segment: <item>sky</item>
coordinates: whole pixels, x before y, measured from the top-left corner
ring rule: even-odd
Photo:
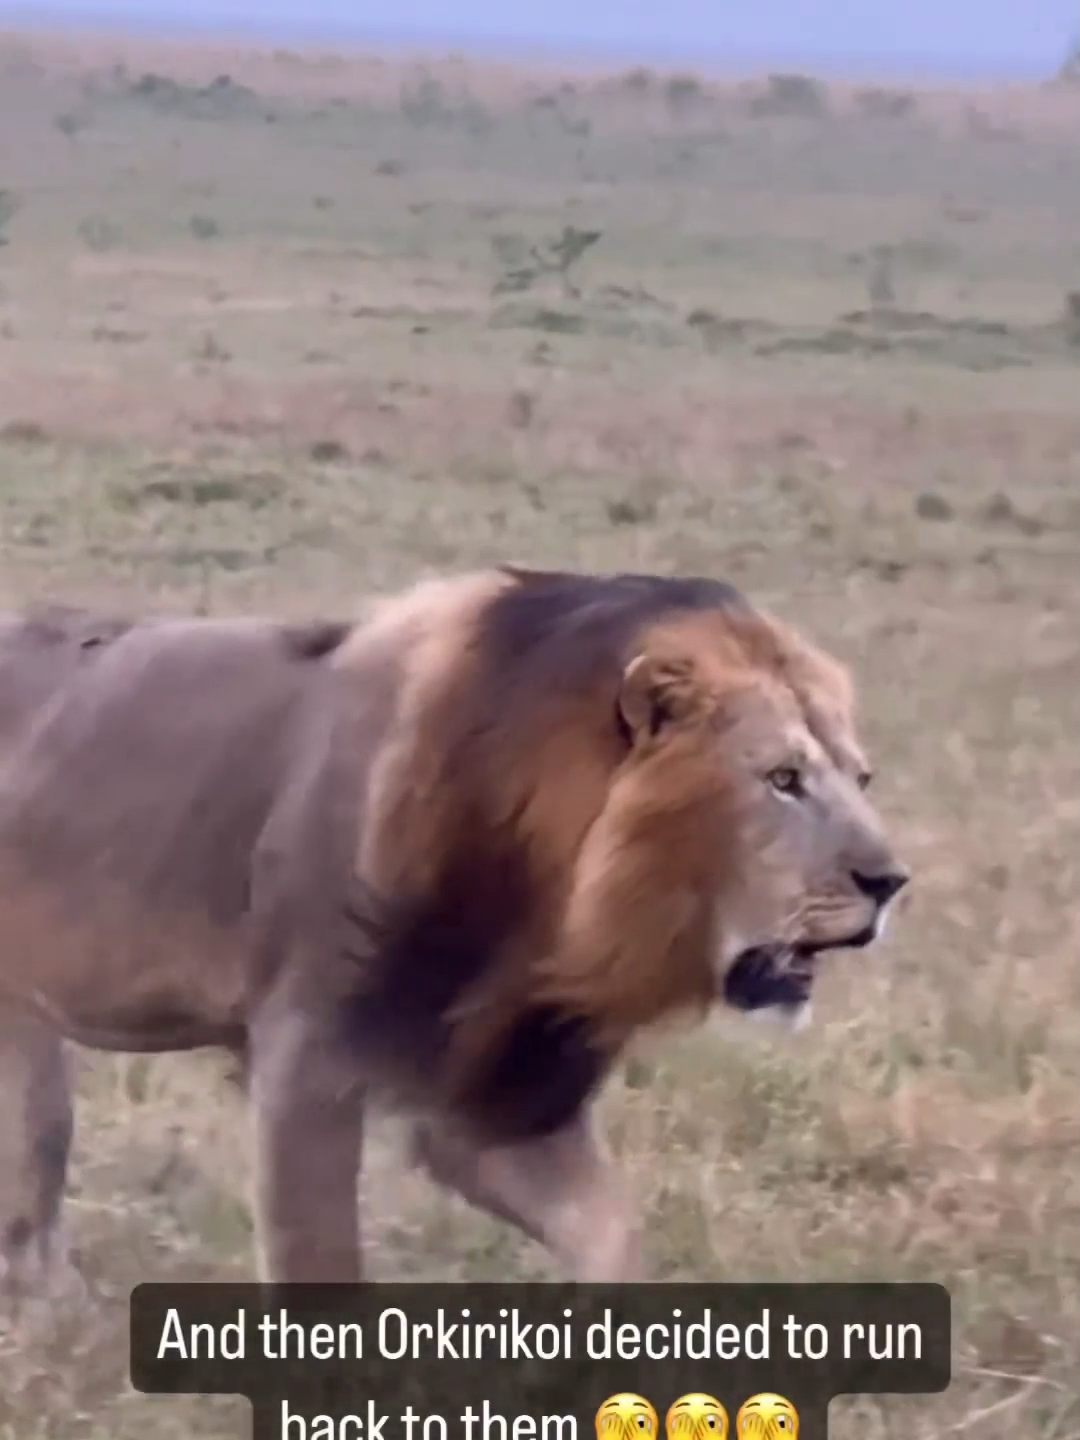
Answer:
[[[520,53],[531,48],[617,61],[692,62],[734,70],[772,65],[815,67],[824,72],[906,77],[1007,78],[1046,77],[1054,73],[1080,31],[1080,9],[1075,0],[541,0],[274,0],[13,0],[0,0],[0,23],[110,25],[183,33],[206,31],[296,43],[373,42]]]

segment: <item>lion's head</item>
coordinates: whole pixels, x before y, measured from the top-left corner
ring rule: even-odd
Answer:
[[[890,903],[909,880],[867,792],[872,772],[855,732],[852,687],[844,667],[777,622],[746,607],[671,614],[640,632],[619,680],[613,722],[624,736],[625,752],[612,775],[606,803],[584,839],[567,916],[568,950],[551,961],[551,980],[576,974],[587,991],[599,955],[619,949],[626,1008],[659,1002],[666,986],[703,1001],[720,998],[741,1011],[777,1011],[798,1020],[809,1000],[818,958],[824,951],[867,947],[881,934]],[[621,941],[604,940],[602,926]]]
[[[713,686],[703,674],[703,690],[724,778],[722,806],[736,816],[731,869],[718,901],[718,959],[723,997],[738,1009],[775,1007],[798,1013],[809,999],[817,956],[828,950],[866,947],[882,933],[889,905],[910,878],[889,844],[881,818],[867,794],[873,773],[855,732],[853,688],[843,667],[774,621],[760,616],[732,626],[742,660],[729,668],[719,656]]]

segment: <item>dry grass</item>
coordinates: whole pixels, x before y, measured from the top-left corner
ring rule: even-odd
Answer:
[[[0,161],[8,246],[0,250],[0,531],[5,602],[45,593],[171,607],[344,611],[358,593],[433,570],[501,559],[721,573],[836,647],[857,667],[885,807],[918,877],[881,957],[840,963],[826,976],[814,1033],[779,1045],[723,1022],[635,1058],[604,1100],[610,1130],[650,1214],[653,1267],[670,1278],[940,1278],[957,1296],[956,1382],[944,1398],[837,1405],[836,1436],[1072,1440],[1080,1433],[1078,1239],[1078,810],[1077,352],[1064,309],[1080,250],[1076,90],[915,97],[904,113],[867,118],[852,90],[824,92],[825,114],[778,114],[735,85],[672,88],[671,77],[527,76],[450,61],[426,70],[385,60],[179,52],[106,48],[13,40],[0,49],[0,133],[19,136]],[[126,1292],[138,1278],[247,1274],[250,1233],[241,1107],[212,1058],[112,1060],[84,1055],[71,1217],[89,1295],[65,1312],[64,1332],[25,1348],[0,1339],[0,1437],[244,1435],[244,1407],[146,1400],[124,1394]],[[366,1230],[374,1271],[385,1277],[544,1275],[543,1257],[403,1172],[388,1129],[373,1139]],[[509,264],[572,227],[603,232],[565,287],[558,276],[495,294]]]

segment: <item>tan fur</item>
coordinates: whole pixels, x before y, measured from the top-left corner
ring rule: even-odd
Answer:
[[[638,1274],[637,1229],[589,1132],[589,1099],[632,1033],[679,1010],[702,1011],[723,991],[735,961],[763,946],[846,944],[878,914],[851,875],[884,873],[894,864],[875,813],[853,782],[866,765],[854,733],[851,680],[837,663],[711,583],[498,572],[434,581],[372,604],[356,626],[187,621],[105,627],[87,653],[76,638],[40,683],[43,636],[15,617],[0,629],[0,742],[0,1013],[0,1041],[26,1074],[53,1064],[62,1034],[97,1047],[153,1051],[222,1044],[244,1057],[256,1130],[256,1211],[261,1273],[278,1280],[350,1279],[360,1275],[355,1191],[365,1096],[383,1092],[417,1117],[417,1155],[437,1179],[545,1242],[583,1278]],[[9,1263],[31,1232],[50,1231],[56,1206],[55,1179],[7,1232]],[[773,769],[799,764],[821,803],[800,809],[770,788]],[[30,1175],[39,1117],[22,1128],[23,1161]],[[55,1037],[42,1061],[42,1025]]]
[[[427,580],[405,595],[382,600],[374,605],[369,618],[337,655],[337,667],[365,678],[390,664],[406,662],[387,739],[364,781],[370,820],[361,834],[356,867],[376,886],[390,890],[403,886],[422,888],[428,881],[426,866],[438,856],[443,837],[454,833],[453,816],[443,813],[443,803],[452,799],[440,781],[441,756],[438,729],[444,697],[469,661],[469,643],[480,613],[511,582],[501,574],[480,574],[445,580]]]

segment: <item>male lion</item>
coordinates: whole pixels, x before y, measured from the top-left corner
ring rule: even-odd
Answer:
[[[42,662],[28,630],[0,654],[0,702],[10,714],[0,776],[0,991],[9,997],[0,1043],[39,1102],[23,1115],[18,1159],[29,1201],[2,1232],[8,1262],[46,1251],[59,1206],[69,1132],[60,1058],[61,1036],[101,1050],[160,1052],[217,1044],[246,1057],[256,1137],[256,1218],[261,1274],[275,1281],[351,1280],[361,1274],[356,1195],[364,1102],[382,1096],[412,1115],[417,1156],[435,1178],[544,1243],[581,1279],[639,1275],[638,1230],[590,1132],[589,1103],[631,1034],[676,1010],[713,1003],[796,1014],[808,999],[819,952],[871,943],[906,877],[864,792],[869,770],[853,730],[851,689],[844,669],[717,581],[636,576],[600,577],[507,569],[425,584],[375,606],[356,626],[289,627],[270,621],[160,620],[116,626],[78,663],[58,663],[47,696],[24,680]]]

